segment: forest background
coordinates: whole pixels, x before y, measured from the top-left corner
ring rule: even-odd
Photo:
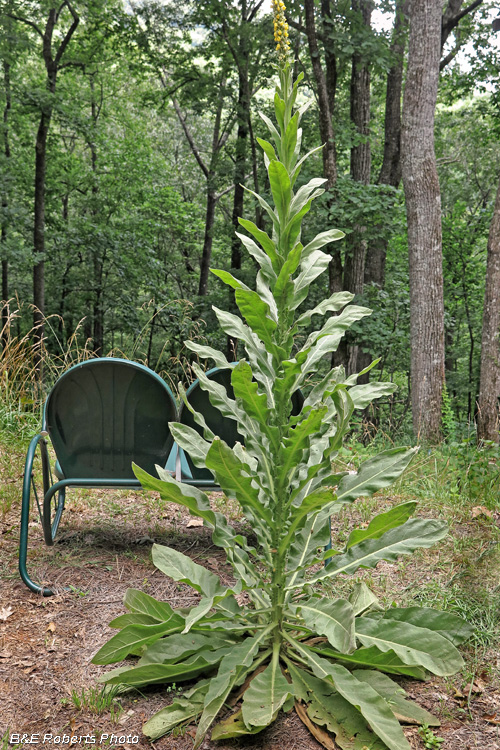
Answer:
[[[265,194],[269,189],[257,139],[263,128],[256,110],[269,108],[274,52],[269,4],[261,0],[184,0],[122,4],[121,0],[67,0],[58,6],[44,0],[4,0],[0,5],[1,109],[0,161],[2,300],[2,389],[11,390],[24,408],[34,400],[26,381],[51,385],[57,371],[49,362],[67,366],[80,357],[113,353],[142,361],[174,382],[190,379],[187,337],[226,349],[236,359],[235,341],[221,339],[211,307],[228,305],[227,293],[209,272],[210,266],[225,268],[252,287],[256,269],[235,235],[242,215],[266,229],[266,213],[243,186]],[[358,426],[361,439],[476,441],[498,442],[500,287],[500,201],[497,197],[500,144],[498,79],[500,46],[495,35],[497,7],[486,0],[413,3],[400,0],[307,0],[286,4],[295,71],[306,74],[302,96],[315,98],[303,121],[305,147],[316,152],[301,175],[302,181],[323,172],[328,188],[312,218],[305,221],[305,240],[328,227],[343,229],[347,239],[331,247],[329,282],[315,281],[318,301],[339,288],[355,292],[357,302],[373,308],[373,315],[351,334],[333,359],[352,373],[381,358],[369,376],[398,383],[398,392],[367,412]],[[23,352],[23,392],[13,389],[16,358]]]

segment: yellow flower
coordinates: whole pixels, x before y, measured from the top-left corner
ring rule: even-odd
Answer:
[[[288,61],[290,47],[288,39],[288,23],[286,22],[285,11],[286,10],[284,2],[281,0],[272,0],[272,6],[274,18],[273,20],[274,32],[274,39],[277,44],[276,48],[278,52],[278,58],[281,64],[286,64]]]

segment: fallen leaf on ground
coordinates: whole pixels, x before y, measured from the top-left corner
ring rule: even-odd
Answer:
[[[495,714],[489,715],[484,715],[483,718],[486,722],[496,725],[500,725],[500,717],[498,717],[496,713]]]
[[[492,512],[487,508],[483,506],[476,506],[472,508],[471,512],[472,518],[476,518],[482,515],[487,517],[490,518],[492,517]]]
[[[46,629],[47,632],[51,632],[54,633],[56,629],[56,626],[54,622],[50,622]]]
[[[15,611],[10,607],[7,607],[0,609],[0,620],[4,621]]]

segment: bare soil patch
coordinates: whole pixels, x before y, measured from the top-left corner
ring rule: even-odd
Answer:
[[[34,514],[30,534],[29,572],[35,580],[57,584],[57,595],[45,599],[30,592],[20,580],[17,571],[19,503],[16,499],[0,521],[0,729],[6,748],[8,733],[40,733],[39,744],[45,734],[79,736],[93,735],[99,745],[101,735],[114,735],[120,739],[102,741],[105,746],[150,748],[150,743],[141,733],[142,724],[173,697],[172,690],[165,687],[122,695],[117,700],[122,709],[97,714],[83,706],[79,711],[71,695],[95,687],[98,676],[108,669],[91,664],[92,657],[114,632],[107,623],[124,611],[122,601],[127,588],[139,588],[178,607],[194,604],[197,598],[189,588],[166,579],[150,562],[150,549],[153,541],[175,547],[221,576],[226,583],[232,582],[229,568],[205,529],[191,526],[188,513],[144,494],[101,492],[79,494],[74,490],[69,496],[56,545],[46,548]],[[443,750],[500,750],[500,683],[498,679],[498,653],[485,653],[480,663],[475,659],[465,672],[452,680],[431,679],[427,682],[402,681],[407,693],[442,720],[436,734],[444,739]],[[496,519],[457,517],[453,535],[443,546],[390,565],[384,563],[363,575],[386,603],[411,601],[418,588],[429,583],[445,587],[453,575],[473,587],[478,585],[477,576],[499,578],[498,558],[486,556],[483,570],[473,564],[479,552],[493,549],[496,537]],[[246,740],[213,743],[206,739],[203,750],[227,749],[256,750],[316,750],[320,747],[294,713],[282,717],[265,732]],[[160,750],[185,750],[192,749],[194,730],[189,727],[182,737],[165,736],[153,744]],[[358,523],[376,510],[402,500],[383,498],[356,512]],[[414,726],[405,730],[413,750],[425,747]],[[346,533],[349,522],[342,516],[335,522],[339,535]],[[214,495],[214,503],[220,507],[222,496]],[[83,738],[75,746],[85,747]]]

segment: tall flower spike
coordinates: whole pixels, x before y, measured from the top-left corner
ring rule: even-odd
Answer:
[[[276,48],[280,65],[284,67],[289,61],[290,45],[288,31],[288,23],[286,22],[285,11],[286,10],[284,2],[281,0],[272,0],[272,7],[274,18],[274,37],[276,44]]]

